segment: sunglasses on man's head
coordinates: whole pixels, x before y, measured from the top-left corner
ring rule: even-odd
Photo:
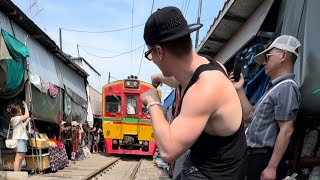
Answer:
[[[150,61],[152,61],[152,52],[154,48],[153,46],[151,49],[145,52],[145,58],[149,60]]]

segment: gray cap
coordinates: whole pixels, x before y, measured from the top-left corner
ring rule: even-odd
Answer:
[[[259,64],[263,64],[265,61],[265,54],[273,48],[275,48],[283,50],[290,52],[294,54],[298,57],[297,47],[298,49],[301,45],[300,43],[295,37],[287,35],[282,35],[275,39],[269,47],[254,57],[255,62]]]

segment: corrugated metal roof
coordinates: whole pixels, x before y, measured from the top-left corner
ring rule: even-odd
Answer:
[[[196,51],[199,54],[205,56],[214,57],[235,34],[248,19],[257,8],[261,5],[264,0],[226,0],[223,7],[219,12],[218,15],[214,20],[207,33],[207,34],[201,42]]]
[[[100,76],[102,75],[89,63],[88,64],[88,60],[87,62],[83,57],[72,57],[71,59],[74,61],[83,61],[94,71]]]
[[[65,64],[75,71],[75,72],[81,76],[86,78],[89,74],[86,72],[79,66],[70,59],[67,54],[64,53],[48,35],[44,32],[30,19],[10,0],[1,0],[0,3],[0,11],[4,13],[8,18],[14,22],[24,30],[33,38],[35,39],[51,53],[53,54]]]

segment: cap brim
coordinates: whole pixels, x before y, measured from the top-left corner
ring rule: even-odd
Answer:
[[[269,50],[273,48],[274,47],[269,47],[257,55],[255,56],[254,57],[254,61],[258,64],[264,64],[265,62],[265,55]]]
[[[204,25],[202,24],[190,24],[189,26],[188,24],[188,29],[187,29],[184,31],[180,33],[173,36],[171,36],[160,41],[159,43],[170,41],[184,36],[193,32],[199,29]]]

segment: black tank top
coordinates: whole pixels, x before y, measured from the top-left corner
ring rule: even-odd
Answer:
[[[211,179],[228,180],[235,180],[239,179],[243,180],[246,174],[247,166],[246,144],[246,140],[244,130],[244,126],[243,121],[239,128],[233,135],[225,137],[210,135],[203,131],[202,133],[190,149],[190,153],[191,161],[194,166],[199,169],[201,173]],[[197,81],[199,76],[203,71],[218,70],[225,74],[227,76],[224,70],[217,62],[213,60],[210,64],[204,64],[198,67],[194,73],[190,81],[181,98],[180,105],[178,108],[178,112],[180,112],[182,103],[184,96],[189,88]]]

